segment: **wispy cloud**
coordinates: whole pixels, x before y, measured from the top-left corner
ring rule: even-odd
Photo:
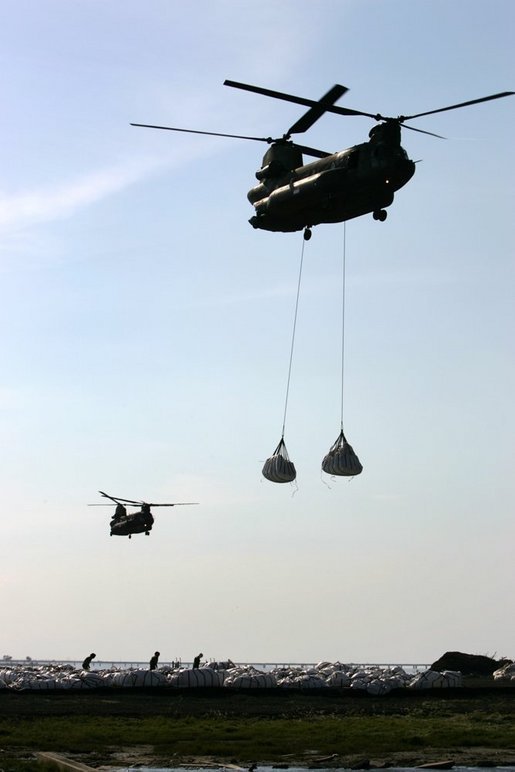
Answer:
[[[26,228],[38,223],[46,222],[70,216],[82,207],[93,204],[106,197],[121,190],[153,172],[159,164],[157,160],[115,166],[101,170],[87,173],[73,180],[55,185],[10,195],[0,192],[0,234],[5,235],[14,230]]]
[[[159,155],[150,153],[141,158],[133,159],[108,166],[104,168],[86,172],[73,179],[52,185],[10,194],[0,191],[0,237],[6,237],[27,229],[36,224],[62,219],[71,216],[82,208],[96,203],[154,174],[169,170],[220,150],[219,143],[203,140],[162,152],[161,147]]]

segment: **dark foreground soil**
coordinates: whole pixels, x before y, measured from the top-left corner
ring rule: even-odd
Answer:
[[[278,769],[293,766],[366,769],[396,766],[416,766],[449,760],[456,765],[477,766],[515,766],[515,687],[499,688],[475,682],[461,689],[430,692],[398,691],[377,698],[347,690],[313,692],[258,690],[236,693],[226,689],[210,690],[111,689],[80,692],[0,692],[0,771],[39,769],[34,754],[37,750],[52,750],[101,770],[132,766],[225,766],[249,769],[251,763],[275,765]],[[231,750],[216,755],[199,752],[193,734],[191,742],[165,748],[157,733],[185,718],[195,726],[208,727],[215,735],[220,724],[229,720],[235,732],[252,733],[253,729],[267,720],[278,726],[301,724],[308,727],[303,743],[296,742],[294,752],[286,745],[279,751],[257,745],[251,758],[248,749],[243,757]],[[61,747],[36,747],[38,725],[45,721],[53,721],[66,731],[66,722],[96,722],[107,728],[125,725],[123,718],[149,727],[145,741],[138,738],[133,742],[113,730],[106,742],[74,749],[67,747],[64,737]],[[413,734],[414,721],[423,721],[425,726],[470,722],[478,727],[477,737],[469,732],[465,743],[461,734],[449,732],[434,748],[423,736]],[[346,752],[345,742],[330,741],[336,726],[344,736],[351,725],[360,729],[363,742],[358,751]],[[27,743],[14,744],[8,728],[18,724],[34,728],[34,734],[27,730]],[[394,720],[397,734],[383,742],[375,729],[390,717]],[[310,721],[327,730],[327,736],[318,734],[318,745],[312,746],[309,728]]]

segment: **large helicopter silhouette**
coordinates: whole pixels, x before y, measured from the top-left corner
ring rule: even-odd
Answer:
[[[515,92],[504,92],[408,116],[391,117],[335,106],[335,102],[349,90],[338,83],[317,101],[226,79],[224,85],[307,106],[308,110],[279,138],[249,136],[136,123],[130,125],[135,126],[265,142],[270,145],[256,174],[259,183],[246,194],[256,213],[249,221],[254,228],[272,231],[292,232],[304,229],[304,239],[310,239],[312,225],[339,222],[372,213],[375,220],[384,221],[387,216],[386,208],[392,204],[395,193],[411,179],[415,171],[415,165],[401,145],[401,127],[443,139],[440,135],[405,125],[406,121],[491,100],[507,97]],[[335,153],[330,153],[295,143],[291,139],[292,135],[306,132],[326,111],[345,116],[363,116],[371,118],[378,123],[370,130],[368,141]],[[303,154],[321,159],[307,164],[303,164]]]
[[[115,512],[110,522],[110,535],[125,536],[131,538],[132,534],[143,533],[148,536],[154,524],[154,518],[151,512],[151,507],[170,507],[197,504],[197,502],[165,503],[149,503],[141,501],[129,500],[123,498],[111,496],[105,492],[99,491],[102,496],[111,500],[112,504],[94,504],[89,506],[111,506],[116,505]],[[131,507],[140,507],[139,511],[128,513],[125,504]]]

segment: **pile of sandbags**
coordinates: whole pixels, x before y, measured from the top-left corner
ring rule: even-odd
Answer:
[[[263,477],[273,482],[280,483],[294,482],[296,476],[296,470],[294,464],[289,459],[283,436],[271,457],[266,460],[262,470]]]
[[[354,476],[360,474],[363,468],[351,445],[347,441],[342,429],[337,439],[324,458],[322,462],[322,467],[323,471],[330,475],[347,476]]]

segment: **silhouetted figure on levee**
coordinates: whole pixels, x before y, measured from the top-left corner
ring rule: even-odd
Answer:
[[[198,669],[200,664],[201,658],[203,657],[203,653],[199,653],[194,659],[193,662],[193,669]]]
[[[150,670],[154,670],[157,668],[159,656],[160,656],[160,652],[156,651],[150,660],[149,667]]]
[[[96,657],[96,653],[92,653],[87,657],[86,657],[82,664],[82,669],[85,670],[89,670],[92,660]]]

